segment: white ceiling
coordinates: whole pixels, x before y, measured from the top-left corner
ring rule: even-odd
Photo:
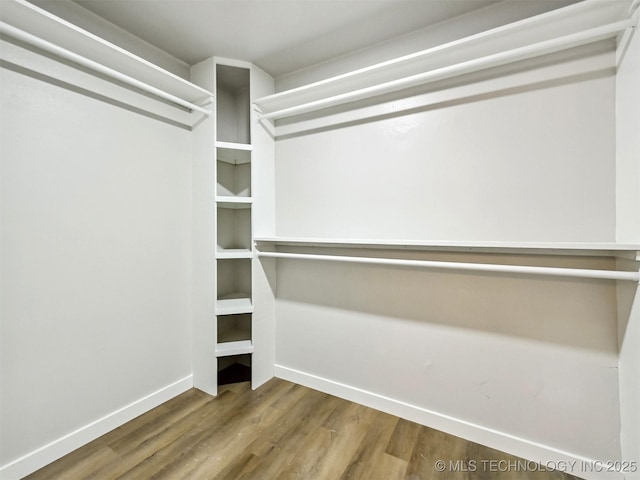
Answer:
[[[343,55],[491,4],[498,0],[75,0],[75,2],[109,21],[191,65],[213,55],[253,62],[275,77]]]

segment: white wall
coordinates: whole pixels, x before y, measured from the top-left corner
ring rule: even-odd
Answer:
[[[616,152],[617,184],[617,241],[622,242],[631,242],[640,243],[640,93],[638,86],[640,82],[640,36],[636,31],[620,66],[616,79],[616,132],[617,148]],[[626,307],[623,311],[626,315],[620,319],[620,383],[622,432],[622,456],[623,460],[640,462],[640,384],[638,380],[640,376],[640,296],[637,291],[637,286],[631,287],[627,286],[621,293],[621,298],[629,302],[635,298],[630,308]],[[629,478],[640,478],[639,471]]]
[[[616,356],[615,283],[608,282],[457,273],[440,273],[426,270],[287,260],[278,260],[276,321],[276,362],[279,374],[287,377],[291,370],[306,373],[300,380],[321,389],[341,384],[349,387],[340,392],[364,403],[375,401],[375,395],[392,399],[387,409],[440,429],[535,460],[545,460],[533,445],[543,445],[550,452],[566,452],[591,460],[620,458]],[[438,260],[513,262],[513,258],[437,255]],[[582,263],[583,268],[608,268],[598,260]],[[495,438],[488,430],[495,430],[517,439]],[[468,429],[464,423],[475,425],[477,429]],[[571,266],[566,259],[561,264]]]
[[[434,102],[400,114],[386,113],[402,106],[402,101],[392,102],[381,116],[321,128],[278,138],[276,145],[276,229],[278,236],[437,240],[548,241],[614,241],[615,231],[615,147],[613,51],[601,47],[582,58],[581,74],[574,78],[576,62],[565,59],[555,65],[538,67],[501,78],[479,82],[475,92],[473,83],[462,93]],[[522,81],[523,75],[535,80]]]
[[[616,167],[618,172],[616,188],[616,239],[622,243],[640,243],[640,163],[638,159],[640,155],[640,91],[637,87],[640,76],[640,36],[636,33],[631,39],[616,75]]]
[[[638,381],[640,377],[640,295],[636,284],[620,286],[619,298],[620,302],[619,308],[623,311],[625,316],[621,320],[621,340],[619,352],[620,415],[621,421],[621,456],[622,460],[640,465],[640,385]],[[640,471],[629,472],[628,479],[640,479]]]
[[[89,96],[39,75],[5,64],[2,69],[1,208],[2,231],[1,269],[1,434],[0,463],[3,477],[16,478],[122,422],[189,386],[191,367],[190,324],[190,254],[191,172],[189,131]]]

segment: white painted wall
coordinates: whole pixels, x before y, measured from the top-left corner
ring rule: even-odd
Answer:
[[[313,130],[313,121],[306,132],[278,138],[276,145],[276,229],[278,236],[434,240],[550,241],[614,241],[615,231],[615,82],[612,49],[594,51],[586,57],[594,69],[572,78],[574,63],[565,59],[550,71],[543,65],[513,76],[513,84],[503,78],[484,81],[475,93],[473,83],[462,93],[400,114],[387,113],[403,104],[393,101],[381,116]],[[534,80],[523,83],[522,74]]]
[[[616,237],[619,242],[640,242],[640,92],[638,88],[640,81],[640,35],[635,31],[616,76],[616,124],[617,212]],[[628,303],[632,301],[631,308],[623,304],[624,317],[620,319],[620,393],[622,429],[621,436],[623,460],[640,462],[640,372],[640,297],[636,287],[627,286],[621,293],[620,298]],[[640,478],[640,472],[636,472],[630,478]]]
[[[1,281],[1,435],[0,462],[3,478],[16,478],[68,451],[178,392],[174,387],[189,388],[191,369],[190,319],[190,241],[191,191],[190,132],[46,80],[12,68],[2,68],[1,153]]]
[[[193,350],[192,365],[194,386],[214,396],[217,392],[217,363],[214,356],[217,333],[214,314],[216,285],[215,254],[216,239],[215,232],[215,211],[216,159],[214,146],[216,130],[215,116],[210,116],[192,132],[192,216],[192,346]],[[211,91],[215,91],[215,69],[214,62],[211,58],[192,66],[191,81]],[[208,106],[214,109],[214,103]]]
[[[638,380],[640,376],[640,296],[637,285],[619,285],[619,308],[623,313],[624,317],[620,319],[621,339],[619,353],[620,414],[621,422],[621,459],[627,462],[636,462],[636,465],[640,465],[640,386]],[[637,469],[628,473],[627,479],[640,479],[640,473]]]
[[[276,316],[277,320],[276,363],[282,375],[282,368],[306,373],[300,381],[321,388],[327,383],[345,384],[358,401],[369,403],[374,395],[392,398],[390,410],[406,415],[402,403],[416,407],[408,414],[417,421],[532,459],[549,460],[551,453],[566,452],[590,459],[616,459],[620,457],[616,356],[615,282],[591,281],[476,274],[432,272],[412,269],[285,260],[278,260]],[[476,261],[484,257],[438,255],[438,260]],[[490,429],[515,437],[516,441],[493,438]],[[584,262],[584,268],[604,268],[602,261]],[[451,422],[419,411],[424,410],[455,419]],[[544,445],[548,456],[541,457],[533,444]],[[463,422],[474,424],[478,429],[467,429]],[[316,384],[312,376],[325,380]],[[491,258],[496,264],[506,259]]]

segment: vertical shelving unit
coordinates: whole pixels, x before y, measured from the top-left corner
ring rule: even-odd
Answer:
[[[215,177],[216,297],[215,301],[216,335],[215,354],[217,361],[217,383],[222,384],[251,380],[251,358],[253,351],[252,330],[253,314],[252,284],[253,232],[252,223],[252,155],[250,113],[250,64],[215,58],[216,129],[215,140]]]
[[[254,257],[253,236],[275,236],[275,199],[273,186],[275,181],[274,142],[269,130],[256,121],[256,113],[251,110],[251,99],[273,94],[274,82],[270,76],[254,65],[236,60],[211,57],[193,66],[191,72],[192,81],[214,93],[213,114],[193,131],[193,192],[192,259],[193,273],[192,310],[193,379],[195,387],[211,395],[217,395],[218,385],[234,381],[250,381],[253,389],[273,378],[275,358],[275,260]]]

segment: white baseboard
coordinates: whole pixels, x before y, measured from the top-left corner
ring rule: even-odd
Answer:
[[[511,454],[552,469],[554,467],[588,480],[620,480],[625,477],[619,473],[606,472],[606,466],[595,460],[503,432],[378,394],[281,365],[275,365],[275,373],[276,377],[296,383],[385,412],[498,450]],[[477,459],[479,463],[483,459]]]
[[[189,375],[125,406],[42,447],[18,459],[0,467],[0,480],[17,480],[35,471],[125,423],[191,388],[193,384],[193,377]]]

